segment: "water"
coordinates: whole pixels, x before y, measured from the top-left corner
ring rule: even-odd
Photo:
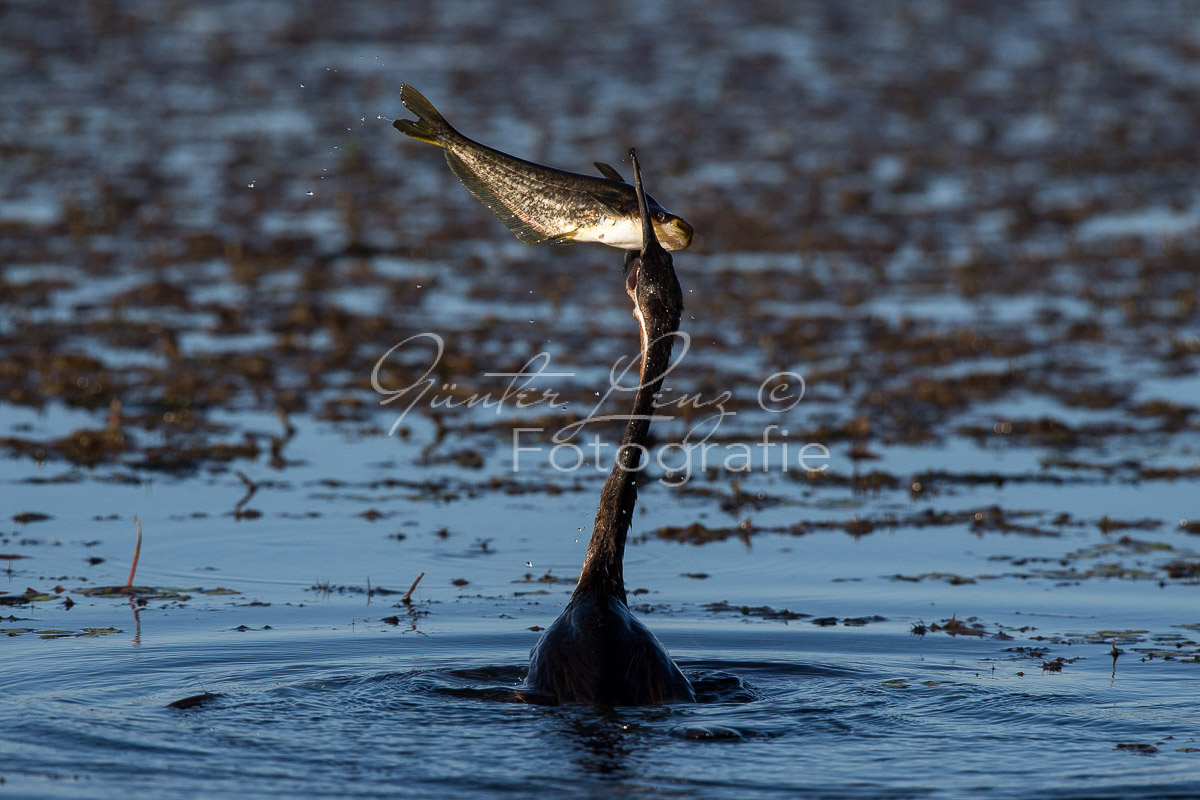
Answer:
[[[128,636],[31,642],[8,679],[23,708],[10,753],[32,774],[6,776],[13,793],[102,794],[112,785],[129,792],[184,796],[207,793],[255,796],[385,794],[399,786],[439,795],[447,785],[491,797],[568,790],[600,795],[656,788],[671,794],[775,796],[792,790],[827,796],[1023,795],[1031,785],[1070,796],[1187,794],[1195,791],[1194,757],[1176,750],[1196,746],[1193,715],[1172,698],[1189,667],[1122,656],[1114,679],[1102,647],[1071,649],[1084,659],[1052,674],[998,642],[973,639],[915,639],[904,631],[688,622],[656,625],[697,686],[702,703],[691,707],[636,709],[547,708],[513,703],[503,690],[521,678],[520,655],[529,638],[494,624],[489,632],[465,620],[460,633],[430,612],[426,636],[365,622],[353,627],[319,604],[311,613],[271,613],[281,630],[229,633],[142,610],[139,641]],[[203,690],[218,695],[203,706],[183,711],[163,707],[183,693]],[[1111,750],[1122,743],[1155,744],[1154,756]],[[70,646],[71,670],[45,669]],[[251,621],[249,613],[226,610],[221,616]]]
[[[25,525],[5,545],[32,557],[13,563],[7,592],[64,585],[73,607],[58,599],[9,607],[5,653],[6,790],[14,796],[156,795],[327,796],[460,792],[499,797],[548,791],[603,795],[641,791],[707,796],[1027,796],[1031,787],[1068,796],[1184,796],[1197,790],[1196,752],[1200,745],[1190,689],[1196,668],[1194,583],[1161,580],[1157,564],[1178,556],[1191,538],[1166,526],[1133,534],[1177,549],[1145,552],[1091,526],[1046,536],[974,532],[965,524],[925,528],[902,524],[857,539],[832,529],[799,536],[767,532],[690,547],[653,538],[630,547],[626,571],[636,606],[698,687],[699,705],[642,709],[554,708],[520,703],[514,694],[537,634],[562,607],[571,585],[536,582],[546,572],[569,579],[579,564],[595,494],[480,496],[445,502],[404,499],[405,491],[370,482],[395,469],[369,465],[361,482],[330,489],[312,476],[352,469],[315,460],[286,470],[287,484],[260,489],[249,504],[264,516],[236,521],[230,511],[245,489],[235,477],[99,485],[86,473],[67,483],[21,484],[18,474],[47,476],[48,468],[6,464],[7,479],[29,507],[57,510],[52,520]],[[915,515],[925,504],[842,489],[754,520],[848,518],[880,511]],[[1019,507],[1025,498],[1077,497],[1081,515],[1105,502],[1086,490],[1019,486],[1011,490],[959,490],[936,508]],[[370,450],[386,448],[403,464],[416,450],[378,436],[354,440],[315,424],[294,440],[293,459],[346,449],[370,465]],[[671,503],[670,490],[652,483],[644,493],[635,535],[694,516],[709,524],[735,521],[695,501]],[[134,538],[127,511],[138,510],[146,530],[137,585],[184,588],[189,596],[88,597],[80,589],[123,582]],[[982,626],[982,635],[913,634],[914,625],[946,624],[951,618]],[[1115,561],[1150,576],[1086,577],[1088,568]],[[167,704],[206,692],[216,697],[183,711]],[[426,572],[409,607],[397,601],[408,582]],[[1155,492],[1136,488],[1119,504],[1149,503]],[[371,507],[386,515],[374,522],[360,516]],[[785,609],[805,617],[771,618]],[[1061,672],[1044,668],[1062,656]]]
[[[565,796],[793,797],[1191,797],[1200,795],[1200,740],[1194,689],[1200,663],[1200,408],[1194,169],[1194,21],[1190,5],[1044,4],[996,9],[948,3],[782,7],[719,3],[688,11],[577,2],[569,10],[477,3],[474,16],[399,13],[385,3],[173,5],[128,2],[75,15],[52,5],[10,4],[0,11],[0,146],[0,595],[0,795],[15,797]],[[674,260],[685,292],[688,351],[667,382],[676,393],[713,402],[702,411],[663,409],[625,560],[630,603],[696,685],[698,704],[645,708],[535,705],[518,696],[530,648],[566,602],[583,557],[615,427],[592,423],[579,433],[584,463],[562,470],[549,434],[588,415],[637,341],[614,251],[522,246],[461,188],[436,152],[391,130],[401,80],[419,87],[467,134],[521,156],[580,171],[637,145],[652,192],[695,225],[700,240]],[[414,386],[433,365],[431,333],[445,344],[431,390],[406,413],[371,388]],[[763,384],[784,371],[804,377],[803,399],[762,407]],[[510,375],[540,356],[546,367],[519,408]],[[711,452],[670,450],[708,416]],[[145,532],[133,592],[125,593],[138,516]],[[795,460],[807,443],[829,454],[809,473]],[[615,390],[600,413],[621,413],[629,395]],[[485,394],[504,404],[464,407]]]
[[[486,796],[523,796],[532,791],[570,791],[598,795],[654,790],[690,796],[772,796],[799,791],[818,796],[1022,795],[1032,787],[1078,797],[1122,793],[1138,796],[1185,796],[1195,791],[1194,760],[1177,748],[1195,747],[1193,719],[1174,702],[1153,699],[1156,687],[1186,679],[1179,668],[1161,664],[1127,680],[1110,678],[1104,661],[1050,676],[1033,669],[1016,678],[1007,659],[990,670],[985,649],[949,640],[940,646],[915,646],[902,635],[707,631],[694,636],[708,658],[688,658],[689,646],[667,637],[700,693],[701,703],[687,708],[598,710],[515,705],[496,689],[520,678],[518,665],[463,668],[464,651],[483,664],[501,662],[517,643],[512,636],[387,636],[362,633],[295,633],[285,642],[189,634],[131,648],[112,637],[76,650],[70,673],[12,676],[27,704],[11,753],[30,773],[7,776],[10,793],[99,795],[118,785],[131,794],[256,796],[390,794],[400,786],[419,793],[442,794],[448,786]],[[199,674],[214,700],[184,711],[162,707]],[[1153,756],[1112,749],[1126,742],[1159,745]],[[1129,703],[1132,684],[1138,685],[1139,703]],[[72,745],[63,747],[63,727],[70,728]],[[113,669],[126,677],[115,687]]]

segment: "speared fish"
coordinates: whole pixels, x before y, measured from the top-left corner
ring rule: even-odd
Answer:
[[[443,148],[448,165],[472,195],[501,220],[518,239],[525,243],[556,242],[596,242],[632,252],[642,250],[642,225],[635,188],[624,181],[614,167],[595,161],[602,178],[545,167],[504,153],[471,140],[454,129],[422,94],[405,83],[401,88],[400,102],[417,115],[417,120],[394,120],[393,127],[408,136]],[[666,250],[682,250],[690,245],[693,232],[689,224],[647,196],[656,236]]]

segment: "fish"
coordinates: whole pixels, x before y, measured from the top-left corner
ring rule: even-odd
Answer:
[[[594,161],[603,178],[560,170],[527,161],[478,143],[457,132],[421,93],[408,84],[401,84],[400,102],[417,116],[416,120],[396,119],[392,126],[409,137],[441,147],[451,170],[476,199],[497,216],[520,241],[530,244],[542,243],[595,242],[628,251],[641,251],[643,232],[636,191],[611,165]],[[657,239],[666,250],[683,250],[690,245],[694,229],[684,220],[647,197]]]

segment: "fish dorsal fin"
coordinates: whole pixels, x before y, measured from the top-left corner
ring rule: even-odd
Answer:
[[[594,162],[594,164],[603,176],[608,179],[616,182],[625,183],[624,179],[621,176],[611,165],[601,162]]]
[[[549,237],[518,217],[488,186],[479,179],[469,166],[449,150],[445,150],[445,157],[451,169],[473,196],[486,207],[521,241],[528,244],[536,244],[546,241]]]

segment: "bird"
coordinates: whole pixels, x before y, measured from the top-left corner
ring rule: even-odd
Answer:
[[[634,303],[634,315],[639,325],[641,352],[639,384],[613,468],[603,486],[592,533],[576,588],[564,609],[531,650],[529,671],[521,690],[558,703],[589,703],[611,706],[695,702],[694,688],[654,635],[628,608],[623,575],[623,554],[637,498],[637,484],[656,393],[660,391],[683,310],[682,293],[671,257],[656,237],[635,151],[628,151],[634,172],[635,186],[643,233],[641,251],[630,260],[626,289]]]

